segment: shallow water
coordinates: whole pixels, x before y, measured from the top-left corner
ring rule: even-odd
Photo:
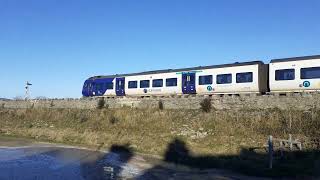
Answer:
[[[130,149],[125,146],[113,146],[107,151],[94,151],[75,147],[44,143],[35,143],[29,140],[13,138],[0,137],[0,180],[64,180],[89,180],[112,179],[137,179],[141,180],[154,179],[231,179],[260,179],[262,178],[244,176],[228,171],[214,169],[202,170],[178,166],[159,161],[159,159],[155,159],[133,153]]]
[[[104,153],[80,149],[56,147],[28,147],[20,148],[14,147],[16,148],[0,148],[0,179],[13,179],[17,180],[36,179],[80,179],[116,179],[121,177],[124,178],[131,178],[140,174],[139,169],[123,162],[120,154],[114,153]]]

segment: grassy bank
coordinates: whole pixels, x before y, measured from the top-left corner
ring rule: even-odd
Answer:
[[[200,110],[163,110],[149,109],[145,110],[137,109],[123,108],[121,109],[103,109],[89,110],[67,109],[0,109],[0,133],[5,135],[29,137],[41,140],[70,144],[78,144],[92,147],[107,148],[114,144],[128,144],[133,151],[162,156],[167,161],[198,168],[209,168],[214,167],[231,169],[254,175],[273,176],[316,176],[320,166],[318,153],[320,132],[320,111],[316,109],[308,111],[298,111],[290,110],[282,111],[278,109],[260,110],[251,110],[245,109],[237,111],[213,111],[206,113]],[[269,170],[266,152],[263,147],[269,134],[277,138],[287,138],[289,133],[303,142],[304,152],[287,152],[283,158],[275,158],[274,170]],[[176,148],[176,152],[169,152]]]

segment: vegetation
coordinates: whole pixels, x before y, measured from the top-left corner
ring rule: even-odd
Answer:
[[[209,112],[210,112],[212,108],[211,99],[210,98],[207,98],[203,99],[200,103],[201,110],[208,113]]]
[[[164,105],[162,100],[159,100],[158,104],[159,110],[163,110],[164,109]]]
[[[104,98],[99,98],[98,102],[97,103],[97,109],[101,109],[104,108],[105,104],[105,102]]]
[[[50,103],[50,108],[54,107],[55,106],[53,100],[51,100]]]
[[[4,135],[29,137],[41,140],[95,147],[108,148],[114,144],[128,144],[136,152],[158,155],[164,157],[168,146],[178,138],[188,151],[187,158],[178,161],[193,167],[205,168],[210,167],[227,168],[250,174],[268,176],[294,176],[299,175],[305,177],[318,175],[320,164],[319,148],[320,130],[320,109],[313,109],[309,111],[281,110],[277,109],[259,110],[244,109],[237,111],[233,110],[213,111],[205,113],[201,110],[181,110],[133,109],[129,108],[111,109],[104,108],[87,110],[79,109],[40,109],[36,108],[24,109],[11,109],[1,108],[0,113],[0,133]],[[276,138],[288,138],[289,133],[293,135],[293,139],[299,139],[303,144],[303,152],[289,152],[281,159],[276,152],[274,169],[269,170],[266,152],[264,148],[268,135],[272,135]],[[205,165],[199,162],[208,162]]]

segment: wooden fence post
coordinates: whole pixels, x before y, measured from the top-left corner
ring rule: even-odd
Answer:
[[[289,135],[289,143],[290,151],[292,151],[293,147],[292,139],[292,135],[290,133]]]
[[[269,168],[272,169],[273,154],[273,138],[270,134],[268,141],[268,148],[269,162]]]

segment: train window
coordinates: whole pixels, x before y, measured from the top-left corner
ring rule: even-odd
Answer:
[[[279,69],[281,70],[276,70],[275,73],[275,79],[276,81],[285,80],[294,80],[295,78],[295,69]]]
[[[129,89],[133,88],[137,88],[137,81],[129,81],[128,83],[128,87]]]
[[[106,89],[113,89],[113,82],[107,82],[106,85]]]
[[[152,83],[152,87],[163,87],[163,79],[154,79]]]
[[[242,73],[237,73],[236,76],[236,83],[244,83],[253,82],[253,73],[251,72],[246,72]]]
[[[301,80],[302,79],[315,79],[320,78],[320,67],[312,67],[308,68],[301,68],[300,73]]]
[[[140,83],[140,88],[149,88],[150,84],[150,81],[148,80],[141,80]]]
[[[232,83],[232,74],[221,74],[217,75],[217,78],[216,83],[219,84],[228,84]]]
[[[212,75],[208,75],[204,76],[199,76],[199,85],[205,85],[212,84]]]
[[[189,84],[194,84],[195,82],[195,75],[189,75]]]
[[[177,78],[167,78],[166,81],[166,86],[168,87],[177,86]]]

